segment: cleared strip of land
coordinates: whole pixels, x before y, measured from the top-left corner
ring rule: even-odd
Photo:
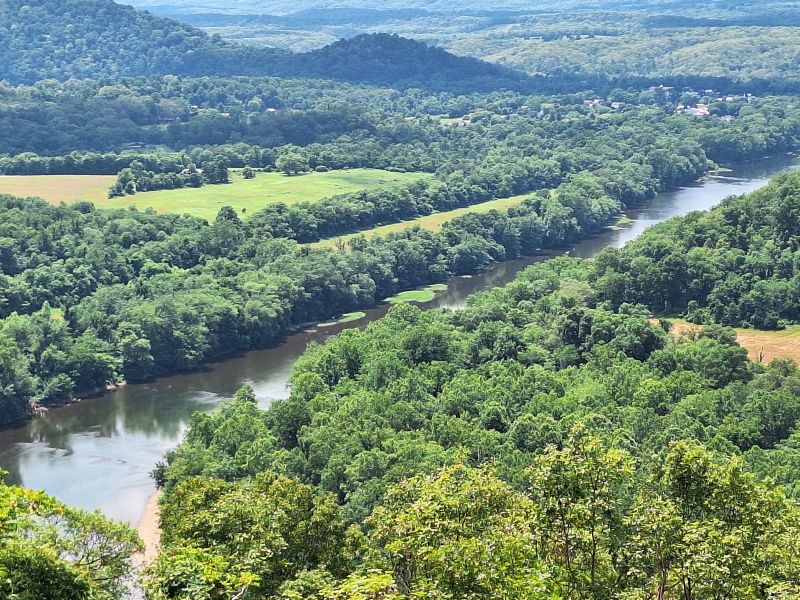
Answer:
[[[504,210],[518,205],[524,200],[532,196],[530,194],[517,196],[489,201],[482,203],[449,211],[435,213],[415,219],[377,227],[347,235],[326,239],[314,244],[314,246],[334,248],[354,237],[361,235],[370,237],[398,232],[416,226],[433,231],[439,231],[445,223],[459,216],[469,213],[484,213],[494,210]]]
[[[62,202],[70,203],[81,200],[86,200],[98,204],[107,200],[108,190],[116,180],[116,176],[100,175],[43,175],[39,176],[0,176],[0,194],[7,194],[19,197],[38,197],[52,204],[58,204]]]
[[[800,364],[800,326],[793,326],[781,331],[764,331],[748,329],[737,329],[737,341],[746,349],[751,360],[768,363],[777,358],[786,358],[791,359]]]

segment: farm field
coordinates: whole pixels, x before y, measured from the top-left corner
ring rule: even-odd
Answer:
[[[311,202],[332,196],[381,187],[411,183],[430,176],[425,173],[398,173],[373,169],[350,169],[319,173],[315,172],[296,176],[287,176],[281,173],[258,173],[255,179],[245,180],[239,171],[231,170],[231,184],[209,185],[199,188],[189,188],[174,190],[163,190],[104,200],[98,206],[107,207],[119,207],[136,206],[140,209],[152,208],[161,213],[186,213],[213,221],[220,207],[231,206],[244,217],[270,204],[281,202],[288,205],[307,201]]]
[[[20,197],[39,197],[52,204],[57,204],[63,201],[69,203],[81,200],[87,200],[98,204],[106,201],[109,187],[116,181],[116,176],[110,175],[37,175],[33,176],[0,176],[0,194],[8,194]]]
[[[753,361],[767,364],[776,358],[783,359],[790,359],[800,364],[800,325],[794,325],[778,331],[770,331],[739,328],[735,328],[738,343],[748,351],[749,358]],[[681,319],[669,319],[673,326],[672,333],[678,335],[689,332],[700,327]]]
[[[398,232],[414,226],[418,226],[433,231],[439,231],[445,223],[459,216],[469,213],[484,213],[494,210],[504,210],[519,204],[524,200],[530,197],[530,193],[512,197],[493,200],[478,204],[449,211],[436,213],[415,219],[373,228],[355,233],[322,240],[313,245],[320,247],[328,247],[333,248],[359,235],[370,237]]]
[[[791,359],[800,364],[800,326],[792,326],[780,331],[764,331],[748,329],[736,329],[738,342],[746,349],[751,360],[768,363],[777,358]]]

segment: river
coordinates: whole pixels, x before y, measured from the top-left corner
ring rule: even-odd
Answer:
[[[245,384],[253,386],[261,407],[287,395],[287,379],[296,360],[311,342],[321,342],[346,327],[361,326],[385,314],[388,307],[380,306],[366,311],[368,316],[356,323],[328,328],[310,327],[291,336],[279,347],[257,351],[206,366],[202,371],[160,379],[153,383],[126,386],[116,392],[52,410],[19,428],[0,431],[0,468],[9,472],[8,482],[45,491],[71,505],[87,509],[99,509],[110,517],[133,524],[138,524],[156,487],[149,474],[165,452],[179,444],[192,412],[210,410]],[[610,228],[568,250],[569,255],[590,258],[607,245],[619,247],[638,236],[650,225],[695,210],[708,210],[730,195],[747,193],[766,184],[770,176],[799,166],[792,157],[782,156],[738,167],[720,176],[709,176],[691,186],[661,194],[641,208],[626,212],[632,223],[618,228]],[[471,293],[508,283],[523,267],[540,258],[502,262],[479,276],[452,278],[447,289],[425,306],[458,309]]]

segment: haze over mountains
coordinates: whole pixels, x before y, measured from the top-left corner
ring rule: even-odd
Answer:
[[[547,1],[531,3],[511,0],[468,2],[420,2],[413,0],[380,3],[369,0],[318,1],[299,5],[280,0],[274,2],[217,0],[193,1],[136,0],[136,5],[192,25],[240,46],[308,52],[363,34],[392,33],[444,49],[458,56],[468,56],[525,73],[536,80],[542,73],[548,79],[531,82],[524,89],[509,83],[497,86],[534,92],[571,91],[590,88],[599,93],[632,85],[640,89],[662,84],[681,87],[734,88],[739,92],[792,91],[800,87],[796,42],[800,16],[797,2],[713,2],[651,0],[642,2]]]
[[[311,0],[300,4],[287,0],[129,0],[125,2],[136,7],[161,12],[181,12],[192,13],[215,12],[233,14],[286,14],[323,9],[342,9],[405,10],[410,9],[463,14],[491,11],[516,11],[528,13],[617,10],[622,11],[660,12],[679,15],[694,14],[711,14],[731,17],[735,15],[760,15],[765,5],[773,9],[782,7],[788,12],[793,10],[790,2],[777,2],[773,0],[757,3],[738,0],[731,1],[719,0],[700,2],[693,0],[645,0],[641,1],[621,0],[602,1],[598,0],[541,0],[534,2],[523,0],[499,0],[495,2],[487,0],[386,0]]]

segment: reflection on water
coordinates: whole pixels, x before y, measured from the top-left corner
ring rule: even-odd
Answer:
[[[155,489],[149,474],[165,452],[179,443],[192,412],[208,410],[246,384],[253,386],[262,406],[285,396],[288,377],[295,362],[310,342],[319,342],[347,327],[361,326],[385,314],[387,306],[366,310],[367,317],[355,323],[329,328],[310,328],[292,335],[279,347],[250,353],[208,366],[201,372],[164,378],[150,384],[126,386],[114,393],[50,411],[47,415],[19,428],[0,432],[0,468],[10,471],[9,482],[36,489],[41,489],[74,506],[100,510],[114,518],[134,523],[139,521],[148,499]],[[710,177],[695,185],[661,195],[645,206],[627,213],[633,223],[618,229],[607,231],[568,250],[572,256],[591,257],[607,245],[620,246],[641,234],[650,225],[693,210],[706,210],[730,195],[747,193],[765,184],[768,176],[792,167],[794,161],[787,156],[740,168],[722,177]],[[461,308],[471,293],[508,283],[522,269],[537,258],[503,263],[478,276],[450,280],[447,291],[440,294],[427,307]]]

